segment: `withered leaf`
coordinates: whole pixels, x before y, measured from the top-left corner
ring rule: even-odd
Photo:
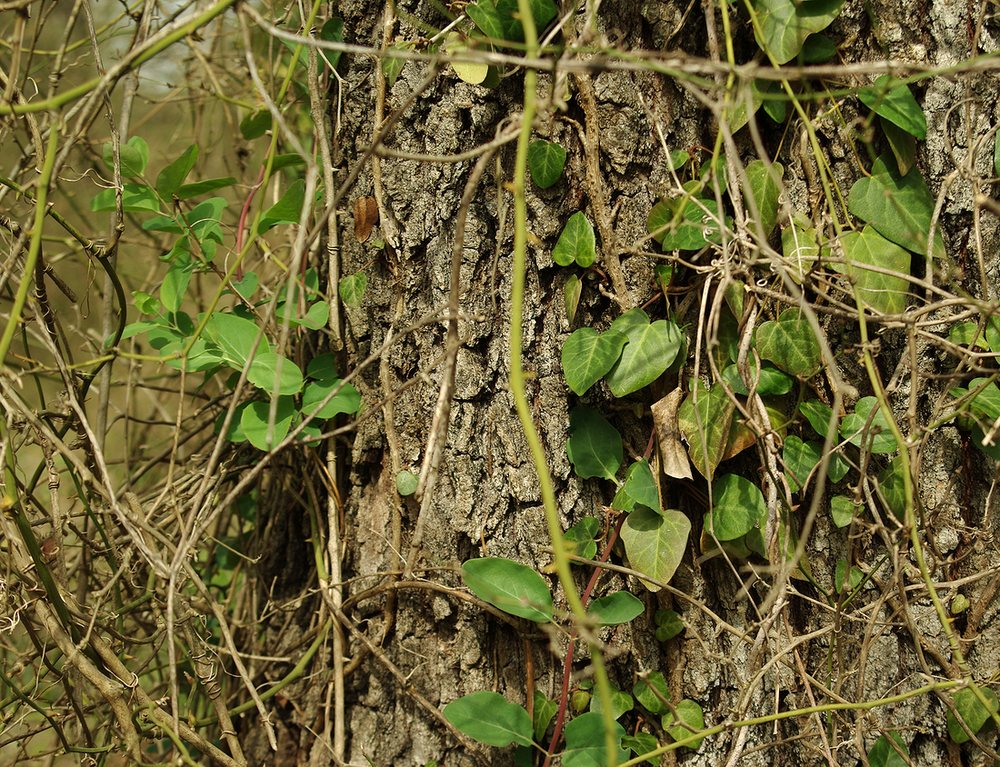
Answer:
[[[684,396],[684,390],[678,388],[651,406],[652,415],[657,434],[663,469],[667,475],[675,478],[692,479],[692,474],[687,452],[681,441],[677,413]]]
[[[374,227],[377,223],[379,218],[379,212],[376,200],[372,197],[360,197],[355,200],[353,207],[354,223],[354,231],[356,239],[362,243],[368,240]]]

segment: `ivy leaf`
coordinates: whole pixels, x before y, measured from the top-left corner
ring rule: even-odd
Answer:
[[[967,688],[958,691],[953,698],[953,703],[958,716],[950,710],[947,717],[947,725],[949,736],[953,742],[960,744],[969,741],[969,736],[961,726],[958,717],[962,720],[972,733],[976,734],[998,709],[998,700],[996,695],[991,689],[984,687],[979,687],[989,705],[988,709],[982,704],[971,689]]]
[[[757,351],[762,358],[772,362],[787,373],[803,379],[809,378],[819,372],[822,366],[820,346],[807,319],[797,308],[789,308],[780,314],[777,321],[769,321],[762,324],[756,329],[755,339]]]
[[[877,312],[885,314],[899,314],[906,310],[909,282],[902,276],[910,273],[910,253],[882,236],[871,226],[866,225],[861,232],[847,232],[841,238],[846,264],[835,264],[834,268],[851,278],[864,305]]]
[[[555,715],[558,709],[558,704],[554,701],[548,698],[536,689],[533,696],[533,729],[534,739],[538,742],[542,742],[551,721]]]
[[[343,303],[348,306],[359,306],[363,299],[367,287],[368,279],[365,272],[360,271],[353,274],[341,278],[338,284],[338,293]]]
[[[537,139],[528,146],[527,162],[533,181],[539,188],[546,189],[554,185],[562,174],[566,160],[566,149],[557,143]]]
[[[710,526],[707,531],[720,541],[728,541],[740,538],[748,533],[763,519],[767,518],[767,507],[760,489],[750,481],[738,475],[726,474],[716,479],[713,485],[713,506],[709,514]]]
[[[760,226],[764,239],[769,237],[777,222],[784,169],[780,163],[765,164],[762,160],[754,160],[746,166],[746,190],[755,205],[759,215],[756,221]],[[753,220],[747,226],[754,234],[758,231]],[[754,209],[748,203],[748,210]]]
[[[121,173],[123,177],[137,178],[142,176],[148,163],[149,153],[148,143],[141,136],[131,136],[125,144],[120,144],[119,151]],[[114,166],[113,147],[112,142],[106,142],[102,149],[102,158],[108,169],[112,170]]]
[[[562,767],[605,767],[609,764],[620,764],[627,759],[628,754],[618,746],[616,755],[612,755],[613,762],[606,754],[603,714],[596,712],[589,712],[573,719],[565,726],[565,749],[562,756]],[[614,742],[619,745],[625,734],[625,729],[615,721],[613,727]]]
[[[344,20],[335,16],[328,19],[323,25],[319,33],[319,39],[328,42],[343,42],[343,36]],[[336,70],[338,64],[342,53],[338,51],[320,49],[320,53],[326,62],[332,70]]]
[[[266,401],[253,401],[243,410],[240,419],[240,427],[247,440],[256,448],[263,451],[268,451],[283,441],[289,432],[292,420],[296,413],[293,397],[279,397],[273,426],[269,424],[271,404]]]
[[[804,488],[805,482],[822,458],[822,444],[814,441],[805,442],[794,435],[787,437],[784,442],[782,458],[791,491],[795,493]]]
[[[523,42],[524,34],[523,27],[518,17],[519,13],[517,0],[481,0],[467,6],[466,11],[478,28],[488,37],[498,41]],[[557,14],[557,8],[551,0],[529,0],[529,7],[539,34],[543,29]]]
[[[593,600],[590,606],[589,613],[602,625],[607,626],[627,623],[643,613],[645,608],[642,602],[632,594],[624,591],[621,591]]]
[[[627,516],[621,530],[621,536],[628,559],[634,569],[660,583],[667,583],[673,575],[683,558],[691,528],[690,520],[679,510],[663,510],[661,514],[640,506]],[[661,587],[643,579],[644,586],[651,591],[658,591]]]
[[[791,224],[783,229],[781,234],[782,252],[784,258],[787,262],[787,268],[792,279],[801,284],[809,273],[820,256],[821,252],[816,231],[809,221],[800,213],[795,213],[792,217]]]
[[[879,121],[892,153],[896,160],[896,166],[901,176],[905,176],[913,168],[916,157],[916,139],[910,134],[884,118],[880,116]]]
[[[181,185],[196,163],[199,150],[197,144],[192,144],[176,159],[161,170],[156,179],[155,187],[158,194],[168,201],[173,194]]]
[[[575,319],[576,313],[582,293],[583,284],[579,277],[575,274],[570,274],[565,283],[563,291],[564,308],[566,312],[567,321],[572,325]]]
[[[647,222],[647,230],[660,245],[664,251],[677,250],[698,250],[710,243],[717,243],[721,241],[720,217],[717,203],[714,199],[698,198],[686,195],[681,197],[667,198],[657,203],[650,212]]]
[[[617,397],[623,397],[644,387],[656,380],[671,365],[684,344],[684,337],[679,327],[674,323],[664,319],[643,325],[637,325],[626,332],[628,341],[623,350],[619,361],[605,377],[613,394]]]
[[[870,176],[859,179],[853,186],[849,194],[848,205],[850,212],[870,224],[884,237],[907,249],[919,254],[927,253],[928,238],[935,205],[933,196],[916,168],[902,177],[883,155],[874,162]],[[945,245],[938,226],[931,249],[931,255],[936,259],[943,259],[945,255]]]
[[[567,453],[577,475],[582,478],[598,477],[608,479],[613,479],[623,459],[623,450],[621,437],[618,431],[596,410],[585,407],[577,407],[570,414],[570,436],[567,442]]]
[[[462,577],[466,585],[481,599],[507,613],[539,623],[549,622],[553,616],[553,600],[548,584],[534,569],[506,558],[479,558],[466,561],[462,566]]]
[[[648,461],[642,459],[633,463],[627,471],[625,480],[612,501],[611,508],[628,512],[633,510],[639,505],[655,511],[660,510],[660,502],[655,480]]]
[[[654,620],[656,625],[655,635],[657,640],[661,642],[665,642],[677,636],[685,630],[685,626],[678,613],[673,610],[661,610],[656,611]]]
[[[244,139],[249,141],[258,138],[266,133],[271,128],[272,122],[272,116],[269,110],[265,107],[252,112],[245,116],[240,123],[240,131]]]
[[[678,424],[681,434],[688,443],[691,462],[705,478],[711,480],[726,451],[735,406],[721,386],[707,388],[699,380],[694,391],[687,397],[678,410]]]
[[[661,715],[669,711],[670,693],[665,678],[661,672],[656,671],[646,674],[645,678],[640,678],[633,687],[633,696],[645,709],[655,715]]]
[[[693,732],[703,730],[705,726],[703,712],[699,704],[689,699],[684,699],[675,706],[674,712],[668,712],[662,717],[661,724],[669,736],[676,742],[691,737]],[[686,748],[696,750],[705,738],[697,738],[686,744]]]
[[[597,545],[595,540],[600,529],[600,521],[594,517],[585,517],[568,529],[564,535],[564,540],[571,545],[572,553],[586,559],[591,559],[596,555]]]
[[[571,334],[563,346],[561,357],[563,370],[569,387],[575,394],[582,395],[612,368],[619,358],[628,340],[626,336],[613,330],[600,334],[592,328],[584,327]]]
[[[304,416],[324,420],[332,418],[339,414],[354,414],[359,411],[361,404],[361,396],[357,389],[349,383],[342,384],[341,380],[335,378],[309,382],[304,388],[302,402],[302,412]],[[336,390],[337,391],[324,406],[319,405]]]
[[[396,476],[395,483],[398,494],[403,497],[407,497],[413,495],[416,491],[419,485],[419,478],[414,472],[407,470],[400,470]]]
[[[907,85],[901,83],[889,75],[883,74],[877,78],[871,86],[860,89],[858,93],[859,99],[874,112],[905,131],[919,140],[926,139],[927,127],[925,115]]]
[[[899,520],[904,520],[906,515],[905,478],[905,468],[900,456],[895,456],[889,465],[878,477],[878,490],[888,509]]]
[[[291,184],[280,199],[264,213],[260,220],[258,228],[258,234],[262,234],[279,225],[284,224],[298,223],[304,201],[305,189],[305,180],[299,179]]]
[[[849,526],[856,515],[859,508],[852,499],[844,496],[832,496],[830,503],[831,518],[837,528],[843,528]]]
[[[596,259],[596,241],[593,226],[582,211],[578,211],[572,215],[562,231],[552,254],[553,261],[560,266],[568,266],[574,263],[583,268],[587,268],[593,264]]]
[[[859,399],[855,406],[854,412],[845,416],[840,428],[840,436],[860,448],[865,447],[873,454],[886,454],[895,452],[898,448],[887,417],[878,405],[878,401],[873,395]],[[870,424],[866,426],[873,410],[876,410]]]
[[[751,360],[749,364],[751,381],[756,378],[756,392],[763,396],[778,396],[786,394],[791,391],[795,383],[793,379],[778,369],[770,366],[762,367],[758,373],[755,363]],[[748,396],[749,390],[743,381],[736,363],[728,366],[723,370],[722,377],[728,383],[735,393],[744,396]]]
[[[892,732],[889,736],[883,735],[878,738],[872,748],[868,753],[868,760],[871,767],[907,767],[909,763],[908,756],[909,752],[902,738],[898,733]],[[894,742],[895,746],[890,743],[889,737]]]
[[[611,719],[617,719],[634,708],[634,702],[631,695],[612,687],[611,692]],[[599,695],[593,695],[590,700],[589,711],[595,713],[599,713],[603,711]]]
[[[303,378],[301,370],[292,360],[273,352],[268,351],[256,355],[250,364],[247,374],[247,379],[255,386],[273,395],[290,395],[298,393],[303,387]]]
[[[836,19],[844,0],[813,0],[806,2],[791,0],[755,0],[754,4],[759,24],[754,24],[754,33],[760,47],[773,58],[776,64],[781,65],[793,60],[800,52],[808,36],[821,31]]]
[[[491,746],[504,747],[514,743],[525,746],[532,745],[532,722],[526,710],[521,706],[510,702],[497,693],[490,691],[479,691],[453,701],[446,705],[443,710],[444,717],[457,729],[477,741]]]
[[[658,745],[656,738],[652,734],[645,732],[638,732],[633,735],[622,738],[622,746],[630,751],[637,756],[641,756],[657,749]],[[660,757],[654,756],[646,760],[646,763],[658,766]]]
[[[838,424],[838,420],[834,416],[833,409],[818,400],[809,400],[799,405],[799,410],[804,416],[816,433],[825,439],[831,419],[834,421],[834,428],[836,431]]]

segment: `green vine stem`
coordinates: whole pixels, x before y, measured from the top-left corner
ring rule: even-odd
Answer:
[[[573,617],[580,628],[586,626],[589,617],[574,582],[558,512],[553,483],[545,454],[532,418],[525,387],[525,375],[522,365],[522,333],[527,244],[527,208],[526,193],[527,153],[537,106],[536,101],[537,73],[532,69],[526,69],[524,75],[524,91],[521,130],[518,137],[512,190],[514,202],[514,238],[509,349],[510,353],[509,386],[537,474],[557,574]],[[614,737],[612,694],[599,641],[592,636],[588,641],[604,725],[606,761],[610,767],[614,767],[617,748]],[[539,45],[529,0],[518,0],[519,15],[524,31],[527,58],[538,56]]]

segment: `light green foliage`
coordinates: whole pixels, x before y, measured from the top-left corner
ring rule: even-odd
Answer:
[[[564,307],[568,323],[573,324],[582,294],[583,283],[576,274],[570,274],[567,278],[563,290]]]
[[[628,515],[621,529],[621,536],[629,560],[633,569],[661,583],[667,583],[673,575],[683,558],[691,528],[690,520],[682,512],[674,510],[663,510],[659,513],[644,507],[638,507]],[[643,586],[652,591],[657,591],[661,587],[644,579]]]
[[[599,624],[607,626],[627,623],[643,613],[644,609],[643,603],[629,592],[619,591],[592,601],[588,612],[596,619]]]
[[[611,718],[617,720],[626,713],[634,708],[634,701],[631,695],[615,688],[612,688],[611,695]],[[590,702],[589,710],[594,713],[601,713],[603,710],[599,696],[592,696]]]
[[[856,403],[854,412],[845,416],[840,428],[840,436],[858,447],[862,447],[875,454],[888,454],[896,451],[898,446],[892,432],[887,416],[879,406],[876,397],[863,397]]]
[[[536,140],[530,144],[528,151],[528,167],[534,182],[539,188],[546,189],[554,185],[562,175],[566,160],[566,150],[560,144],[543,140]]]
[[[737,539],[745,535],[767,518],[767,507],[760,489],[754,484],[743,477],[733,474],[725,474],[716,479],[713,485],[713,505],[709,514],[709,525],[706,531],[720,541],[729,541]]]
[[[711,243],[718,244],[721,240],[720,216],[717,202],[713,199],[687,195],[680,197],[666,198],[660,201],[652,208],[647,221],[647,230],[660,245],[664,251],[679,250],[698,250]],[[730,222],[727,217],[726,222],[728,227]]]
[[[612,508],[627,511],[633,511],[638,505],[657,511],[660,507],[659,496],[653,474],[648,461],[642,459],[633,463],[627,471],[625,480],[616,494],[611,504]]]
[[[241,431],[250,444],[262,451],[270,450],[282,442],[289,433],[296,410],[293,398],[283,396],[277,398],[277,404],[272,417],[271,402],[257,400],[249,403],[242,411],[240,422]]]
[[[661,715],[669,711],[670,692],[662,672],[656,671],[647,674],[639,679],[633,687],[633,696],[646,710],[655,715]]]
[[[462,567],[462,576],[465,583],[479,598],[507,613],[539,623],[546,623],[553,618],[553,601],[548,585],[534,569],[508,559],[500,558],[480,558],[466,561]]]
[[[124,144],[120,144],[119,150],[120,160],[120,168],[122,176],[134,178],[140,177],[144,174],[149,158],[149,147],[147,141],[140,136],[132,136]],[[111,142],[106,142],[102,148],[102,159],[109,170],[113,169],[114,165],[113,146]]]
[[[868,753],[868,760],[871,767],[907,767],[909,752],[902,738],[898,733],[893,732],[886,735],[880,736]],[[890,742],[890,737],[894,744]]]
[[[456,31],[448,34],[442,47],[442,52],[447,58],[449,64],[460,79],[470,84],[477,85],[482,83],[486,80],[489,73],[489,67],[485,62],[463,60],[474,47],[469,44],[470,39],[460,32]]]
[[[835,418],[832,408],[818,400],[809,400],[799,404],[799,411],[806,419],[816,433],[825,438],[830,427],[833,420],[832,428],[836,434],[840,419]]]
[[[499,694],[489,691],[479,691],[453,701],[446,705],[443,710],[444,717],[457,729],[475,740],[488,745],[502,747],[514,744],[530,746],[532,742],[532,721],[523,707],[508,701]]]
[[[804,379],[811,377],[821,370],[822,362],[820,346],[807,319],[798,309],[792,308],[784,310],[776,321],[766,322],[757,327],[755,339],[757,351],[762,358],[770,361],[789,374]]]
[[[575,555],[588,559],[593,558],[597,552],[597,544],[595,540],[600,530],[600,521],[594,517],[584,517],[565,532],[564,539],[570,546],[570,548]]]
[[[694,701],[684,698],[675,707],[674,712],[668,712],[662,717],[661,724],[671,738],[675,741],[681,741],[691,737],[693,732],[705,729],[703,709]],[[705,738],[694,738],[684,746],[696,751]]]
[[[622,351],[629,339],[623,334],[610,329],[602,334],[591,328],[585,327],[577,330],[568,338],[563,347],[561,357],[564,374],[569,387],[576,395],[583,395],[612,368],[619,359]]]
[[[755,208],[758,215],[748,224],[752,232],[756,234],[758,224],[764,239],[768,238],[777,223],[784,170],[780,163],[765,164],[762,160],[754,160],[746,166],[746,184],[744,188],[748,211],[753,212]]]
[[[822,444],[814,442],[804,442],[796,436],[790,436],[785,439],[783,447],[782,460],[785,466],[785,471],[791,491],[795,493],[804,488],[807,478],[820,461],[822,456]]]
[[[533,696],[533,734],[536,741],[541,742],[544,737],[549,725],[554,717],[558,709],[558,703],[550,699],[536,689]]]
[[[843,496],[833,496],[830,500],[830,508],[832,520],[837,528],[843,528],[849,526],[852,522],[858,511],[858,507],[851,498]]]
[[[918,171],[914,168],[905,176],[901,176],[886,157],[882,156],[875,160],[869,177],[860,178],[852,187],[849,194],[848,205],[851,213],[871,225],[885,238],[909,250],[922,255],[927,252],[930,229],[935,205],[933,196]],[[938,226],[929,252],[936,260],[945,256],[944,243]]]
[[[824,29],[832,23],[839,13],[844,0],[810,0],[806,3],[793,0],[754,0],[753,5],[757,15],[757,22],[754,26],[755,36],[760,47],[773,58],[776,64],[785,64],[798,56],[808,36]]]
[[[871,86],[858,90],[858,98],[877,114],[921,141],[926,138],[927,125],[924,113],[907,86],[888,75],[880,75]]]
[[[834,585],[837,592],[844,595],[848,595],[855,591],[860,585],[864,578],[864,572],[854,565],[849,567],[845,559],[838,559],[836,564],[835,571]]]
[[[1000,708],[996,694],[990,688],[982,687],[980,689],[988,704],[988,708],[981,703],[972,689],[967,688],[957,691],[952,700],[956,712],[949,711],[947,718],[947,725],[949,736],[954,743],[965,743],[970,739],[968,734],[962,726],[962,721],[973,734],[977,734],[991,717],[991,713],[997,712]]]
[[[656,739],[651,733],[639,732],[632,736],[627,736],[622,739],[622,746],[630,751],[636,756],[640,756],[656,749],[658,745]],[[646,760],[646,763],[654,765],[659,764],[659,755]]]
[[[593,408],[579,407],[570,412],[570,436],[567,442],[567,453],[577,475],[582,478],[599,477],[607,479],[614,478],[622,462],[623,452],[621,437],[617,430]]]
[[[413,495],[417,490],[419,483],[419,478],[414,472],[407,470],[402,470],[397,473],[395,482],[397,491],[400,496],[407,497]]]
[[[347,306],[355,307],[360,305],[363,299],[368,283],[366,272],[360,271],[353,274],[341,278],[338,285],[338,293],[343,303]]]
[[[571,216],[560,235],[552,254],[553,261],[560,266],[569,266],[575,263],[580,267],[587,268],[593,264],[596,258],[596,241],[593,226],[581,210]]]
[[[482,33],[496,43],[504,41],[523,42],[524,38],[523,26],[518,18],[519,13],[517,0],[479,0],[466,7],[466,12]],[[557,6],[550,0],[529,0],[529,5],[536,28],[539,32],[557,15]]]
[[[157,176],[155,185],[156,191],[164,200],[169,200],[182,184],[196,164],[199,151],[197,144],[192,144],[176,159],[163,168]]]
[[[263,234],[275,227],[284,224],[298,224],[304,201],[305,183],[302,179],[293,182],[287,189],[280,199],[263,214],[259,222],[257,229],[258,234]]]
[[[128,212],[157,212],[160,208],[160,204],[155,192],[149,187],[143,184],[126,183],[123,187],[123,211]],[[115,190],[111,188],[100,191],[91,201],[91,210],[95,212],[113,211],[115,207]]]
[[[879,124],[895,159],[897,168],[900,176],[906,176],[915,165],[917,151],[917,141],[911,134],[905,131],[883,117],[879,117]]]
[[[835,267],[850,278],[857,289],[860,299],[866,307],[883,314],[900,314],[905,310],[908,296],[909,281],[904,277],[910,273],[910,253],[881,236],[874,228],[866,225],[862,231],[845,233],[841,239],[846,263]]]
[[[290,395],[298,393],[302,388],[304,381],[302,373],[298,366],[286,357],[277,353],[268,351],[255,355],[248,368],[247,377],[250,382],[258,388],[273,394]]]
[[[606,750],[603,718],[599,712],[589,712],[573,719],[565,726],[565,738],[566,746],[562,759],[562,767],[607,767],[609,762]],[[613,735],[615,743],[619,745],[626,731],[615,721]],[[620,750],[620,744],[617,753],[613,755],[615,764],[625,761],[627,757],[627,752]]]

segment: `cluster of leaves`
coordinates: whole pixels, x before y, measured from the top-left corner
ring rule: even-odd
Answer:
[[[183,308],[194,274],[214,271],[213,263],[219,246],[224,243],[223,214],[229,203],[219,195],[195,203],[196,198],[236,184],[232,177],[184,183],[197,164],[199,149],[194,144],[158,173],[154,185],[144,181],[149,149],[142,137],[134,137],[120,150],[122,174],[134,180],[126,185],[122,203],[126,212],[144,215],[143,229],[178,236],[162,259],[170,264],[156,296],[137,290],[133,295],[135,307],[146,318],[127,326],[122,338],[143,335],[167,365],[193,373],[204,373],[206,381],[223,371],[243,372],[260,395],[238,406],[229,421],[228,440],[248,443],[264,451],[278,444],[302,421],[316,421],[302,428],[304,438],[320,435],[319,423],[340,413],[357,413],[361,397],[354,387],[340,380],[330,354],[313,358],[304,374],[298,364],[274,349],[260,310],[266,309],[271,300],[253,301],[260,288],[258,276],[253,271],[220,287],[235,299],[233,309],[203,312],[192,318]],[[277,322],[309,330],[325,328],[330,307],[320,294],[315,270],[309,270],[292,295],[276,302],[274,314]],[[304,201],[305,184],[300,180],[291,182],[283,196],[260,216],[253,229],[256,236],[282,225],[298,223]],[[114,209],[114,189],[100,192],[92,201],[93,210]],[[111,166],[111,147],[106,146],[105,161]],[[302,163],[297,157],[282,164],[286,166]]]

